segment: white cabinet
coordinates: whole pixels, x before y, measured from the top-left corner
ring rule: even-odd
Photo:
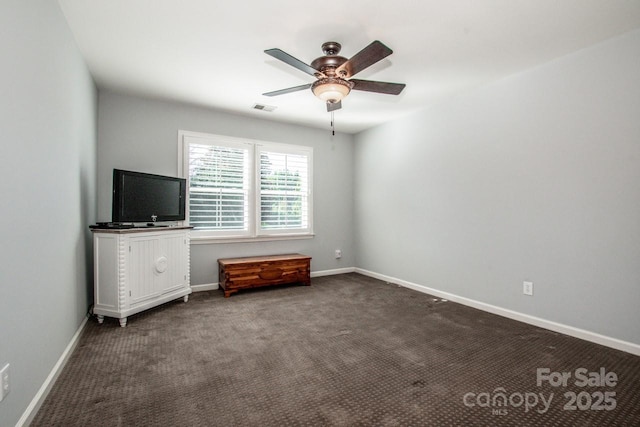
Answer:
[[[128,316],[175,299],[183,298],[186,303],[191,292],[189,271],[190,263],[190,250],[189,231],[191,227],[165,227],[116,230],[93,229],[94,249],[94,306],[93,311],[99,322],[103,322],[105,316],[119,318],[121,326],[125,327]]]

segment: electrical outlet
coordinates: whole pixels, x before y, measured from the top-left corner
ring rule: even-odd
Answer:
[[[533,282],[525,281],[523,283],[523,294],[530,296],[533,296]]]
[[[336,249],[335,252],[335,257],[336,259],[340,259],[342,257],[342,253],[340,249]]]
[[[6,395],[10,392],[9,371],[9,366],[8,362],[0,371],[0,401],[2,401]]]

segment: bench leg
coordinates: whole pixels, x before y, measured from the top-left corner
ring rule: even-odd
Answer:
[[[237,289],[233,289],[227,290],[223,289],[225,298],[229,298],[232,294],[239,292],[238,291]]]

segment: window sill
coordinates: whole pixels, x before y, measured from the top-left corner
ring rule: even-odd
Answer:
[[[257,236],[258,237],[222,237],[198,236],[193,231],[191,234],[191,244],[199,245],[200,244],[214,244],[237,243],[248,243],[272,241],[300,240],[305,239],[310,239],[314,238],[315,234],[289,234]]]

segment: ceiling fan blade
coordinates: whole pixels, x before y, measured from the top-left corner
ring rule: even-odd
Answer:
[[[347,72],[346,77],[350,77],[388,56],[394,52],[378,40],[376,40],[363,49],[344,63],[336,70],[338,75],[342,75],[341,72]]]
[[[261,95],[268,96],[276,96],[294,92],[303,90],[311,88],[312,84],[311,83],[298,86],[288,88],[275,91],[264,93]]]
[[[342,108],[341,101],[337,101],[339,102],[328,102],[326,103],[327,107],[327,112],[331,112]]]
[[[288,64],[310,75],[314,76],[318,71],[313,68],[309,65],[288,54],[280,49],[275,48],[263,51],[267,54]]]
[[[384,82],[365,80],[353,79],[348,80],[354,84],[352,89],[357,90],[380,93],[394,95],[400,94],[406,85],[404,84]]]

